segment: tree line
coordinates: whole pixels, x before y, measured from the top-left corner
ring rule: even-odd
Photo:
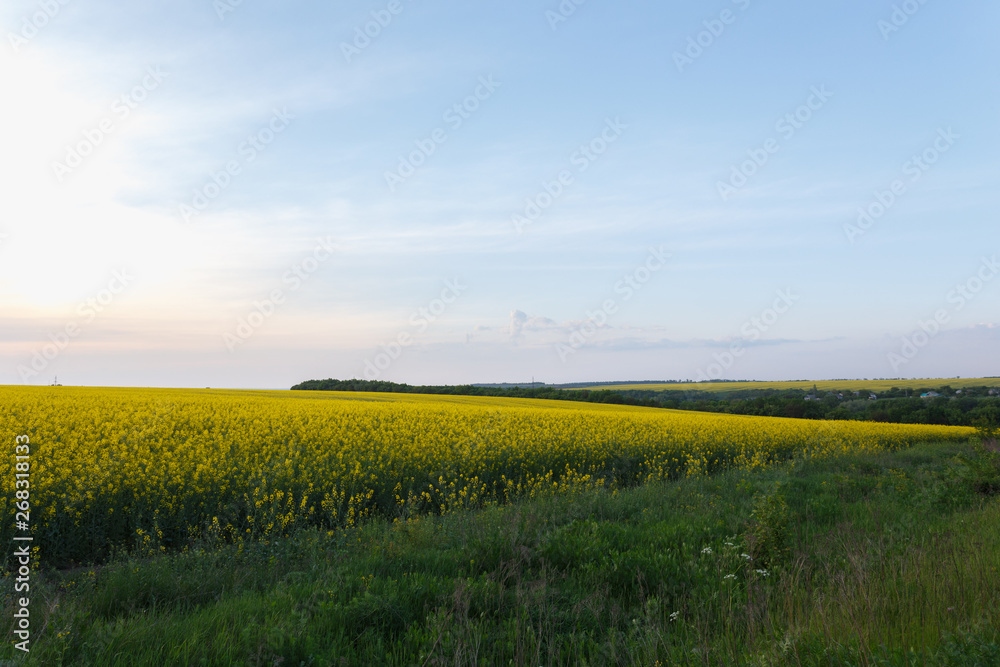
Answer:
[[[562,400],[734,414],[812,419],[851,420],[904,423],[973,426],[983,423],[1000,423],[1000,398],[987,387],[971,387],[955,390],[948,386],[917,389],[892,389],[880,392],[871,400],[869,390],[841,391],[754,389],[728,391],[670,390],[585,390],[572,390],[553,387],[489,387],[470,385],[411,385],[386,381],[330,379],[310,380],[294,385],[291,390],[343,391],[458,395]],[[921,398],[932,391],[941,395]]]

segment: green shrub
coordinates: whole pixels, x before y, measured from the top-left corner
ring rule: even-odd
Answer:
[[[764,567],[771,567],[783,561],[788,554],[789,511],[778,482],[770,492],[755,496],[750,520],[744,533],[744,538],[751,556],[757,565]]]

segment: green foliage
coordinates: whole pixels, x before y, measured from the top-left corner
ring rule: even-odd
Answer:
[[[291,390],[370,392],[497,397],[542,399],[651,407],[661,407],[657,401],[636,399],[625,396],[622,392],[607,390],[592,391],[588,390],[567,391],[552,386],[506,387],[468,385],[411,385],[386,381],[352,380],[338,380],[333,378],[324,380],[309,380],[292,386]]]
[[[306,381],[293,386],[291,390],[347,391],[460,395],[561,400],[749,415],[813,419],[849,420],[967,426],[982,422],[992,425],[991,437],[995,438],[1000,421],[1000,398],[990,394],[991,386],[967,386],[958,391],[948,386],[937,387],[940,398],[920,398],[932,388],[905,389],[893,388],[879,392],[875,400],[868,400],[868,389],[859,389],[857,397],[852,390],[829,391],[794,389],[735,389],[728,391],[717,391],[705,388],[695,389],[705,383],[677,383],[685,389],[654,389],[626,388],[593,390],[551,386],[507,387],[466,385],[418,386],[382,381],[325,379]]]
[[[744,538],[755,564],[765,567],[773,567],[786,560],[789,554],[788,539],[790,516],[788,506],[781,492],[780,484],[775,484],[774,488],[767,492],[755,496],[749,522],[744,533]]]
[[[989,405],[981,409],[971,424],[975,427],[978,441],[973,448],[973,452],[960,455],[955,458],[959,465],[952,472],[952,477],[962,488],[958,492],[968,488],[976,494],[993,495],[1000,493],[1000,445],[998,445],[998,432],[1000,432],[1000,408],[994,405]]]
[[[1000,432],[1000,407],[992,404],[981,410],[978,417],[972,421],[972,425],[976,428],[977,436],[986,444],[995,447],[997,443],[998,432]]]
[[[995,437],[989,440],[985,439],[978,443],[973,454],[957,457],[961,465],[957,473],[958,477],[974,491],[980,494],[989,495],[1000,494],[1000,450]]]

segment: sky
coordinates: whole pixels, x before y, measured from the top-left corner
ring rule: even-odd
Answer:
[[[987,0],[847,0],[839,3],[745,0],[613,3],[603,0],[523,2],[181,0],[123,3],[104,0],[6,0],[0,7],[0,128],[0,384],[183,387],[285,388],[311,378],[366,378],[418,384],[541,381],[978,377],[1000,375],[1000,226],[996,215],[1000,157],[1000,4]]]

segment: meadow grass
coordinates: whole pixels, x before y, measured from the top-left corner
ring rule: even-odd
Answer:
[[[6,643],[0,657],[30,665],[788,665],[1000,665],[1000,501],[977,491],[961,461],[989,455],[965,443],[923,444],[896,452],[848,455],[817,461],[795,460],[755,472],[732,470],[705,477],[650,483],[633,489],[555,494],[441,516],[401,516],[339,531],[301,530],[290,537],[236,546],[206,539],[181,553],[131,552],[102,567],[43,571],[32,576],[32,651],[25,657]],[[12,626],[12,581],[6,580],[3,617]]]

